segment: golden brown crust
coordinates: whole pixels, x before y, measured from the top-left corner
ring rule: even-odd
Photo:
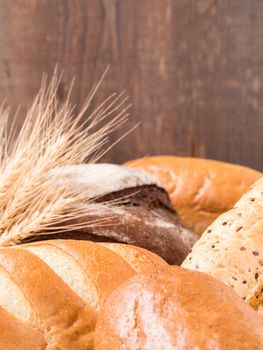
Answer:
[[[7,349],[7,343],[8,345],[8,350],[46,350],[46,345],[43,336],[41,332],[35,329],[27,322],[23,322],[15,317],[4,309],[0,307],[0,349]]]
[[[99,306],[103,305],[105,301],[115,288],[116,288],[124,281],[135,274],[134,269],[121,257],[109,249],[92,242],[85,241],[69,240],[65,241],[61,240],[52,240],[48,244],[56,246],[64,250],[76,259],[86,273],[92,279],[98,290],[100,295],[100,298],[98,302]],[[114,271],[114,273],[110,273],[110,271]]]
[[[127,261],[132,268],[137,272],[135,273],[141,273],[155,271],[162,269],[168,266],[168,265],[162,258],[155,254],[145,249],[135,246],[125,244],[115,243],[98,243],[101,245],[111,250],[120,256]]]
[[[115,290],[107,301],[98,319],[95,335],[95,350],[104,350],[109,349],[113,350],[122,349],[133,350],[137,349],[144,350],[163,349],[192,350],[263,350],[263,322],[251,308],[242,301],[232,290],[213,278],[205,274],[186,270],[178,267],[171,267],[159,273],[137,275],[125,282],[122,286]]]
[[[214,221],[217,216],[231,208],[234,204],[249,188],[249,186],[262,176],[261,173],[249,168],[237,165],[211,160],[196,158],[164,156],[156,156],[135,160],[126,163],[123,165],[141,169],[154,176],[160,181],[169,194],[172,202],[175,208],[186,224],[198,234],[202,234],[206,227]]]
[[[14,249],[4,248],[0,250],[0,265],[7,273],[11,275],[13,280],[19,287],[32,307],[36,320],[30,320],[34,326],[39,328],[43,332],[44,338],[47,343],[60,348],[74,349],[74,347],[80,349],[92,349],[92,334],[95,323],[95,312],[77,296],[43,261],[33,254],[26,250],[22,249]]]
[[[42,349],[58,350],[93,349],[93,339],[97,312],[104,303],[111,292],[128,278],[136,274],[136,266],[142,270],[151,271],[167,265],[162,259],[143,249],[125,246],[120,253],[99,244],[87,241],[59,240],[53,240],[23,245],[13,248],[0,248],[0,274],[2,286],[0,284],[0,327],[1,331],[0,342],[0,349]],[[97,299],[94,304],[89,301],[93,298]],[[90,293],[87,299],[85,293]],[[138,263],[134,260],[138,258]]]

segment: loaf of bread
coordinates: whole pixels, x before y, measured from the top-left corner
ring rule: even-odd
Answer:
[[[123,349],[136,350],[215,350],[263,350],[263,322],[253,309],[248,306],[231,289],[215,279],[203,273],[189,271],[179,267],[170,267],[163,271],[150,274],[137,275],[128,280],[113,292],[103,307],[98,319],[95,334],[95,350],[119,350]]]
[[[107,208],[107,213],[98,211],[72,220],[70,225],[74,226],[82,224],[82,229],[46,235],[36,235],[35,240],[55,238],[60,239],[68,238],[77,239],[86,239],[94,241],[104,241],[125,243],[143,247],[159,255],[171,264],[181,264],[198,237],[191,230],[186,227],[174,210],[166,192],[152,177],[139,170],[126,168],[110,164],[83,164],[55,170],[59,173],[58,188],[66,184],[76,191],[89,191],[87,201],[78,203],[79,209],[85,207],[92,200],[98,202],[115,203]],[[103,225],[98,221],[103,220]]]
[[[106,244],[101,245],[87,241],[59,240],[54,240],[8,248],[0,248],[0,327],[1,331],[0,342],[0,349],[32,350],[45,349],[52,350],[65,349],[93,349],[93,336],[97,314],[112,291],[124,281],[138,272],[153,271],[164,268],[168,265],[160,258],[152,253],[140,248],[111,244],[109,249]]]
[[[263,194],[263,177],[255,183],[255,184],[236,204],[231,210],[221,215],[205,232],[182,265],[186,268],[205,272],[215,277],[234,289],[241,297],[253,307],[257,309],[263,300]]]
[[[166,156],[155,156],[131,161],[124,164],[126,166],[141,169],[150,174],[160,181],[169,194],[174,207],[185,223],[198,234],[201,235],[208,226],[222,213],[230,209],[243,193],[245,193],[254,182],[262,176],[261,173],[246,167],[217,161],[197,158],[178,157]]]

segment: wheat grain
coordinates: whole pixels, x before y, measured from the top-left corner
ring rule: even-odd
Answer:
[[[51,171],[64,166],[80,164],[89,158],[91,162],[96,161],[100,155],[104,153],[109,134],[124,123],[128,115],[127,97],[123,93],[111,95],[92,112],[85,122],[81,123],[84,114],[89,110],[91,102],[101,83],[102,79],[94,86],[79,113],[74,117],[74,109],[70,103],[70,92],[64,103],[58,103],[57,92],[61,78],[56,71],[48,85],[46,76],[43,77],[40,90],[27,112],[25,121],[16,139],[14,141],[14,125],[9,132],[8,125],[10,110],[2,104],[0,111],[0,245],[13,245],[30,236],[59,230],[64,231],[78,229],[92,225],[99,225],[105,222],[106,215],[103,219],[71,225],[69,220],[78,217],[90,217],[99,210],[106,214],[108,206],[113,204],[97,203],[89,200],[91,195],[91,191],[79,192],[63,184],[59,189],[57,188],[59,171]],[[80,210],[78,203],[87,202]]]

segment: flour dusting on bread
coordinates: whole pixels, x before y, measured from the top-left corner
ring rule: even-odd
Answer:
[[[146,185],[157,185],[161,186],[153,177],[140,170],[127,168],[113,164],[99,163],[101,164],[81,164],[59,168],[52,171],[55,173],[59,173],[59,185],[62,185],[66,181],[68,185],[74,188],[79,187],[86,188],[90,188],[90,193],[89,198],[93,198],[128,188],[136,187]]]

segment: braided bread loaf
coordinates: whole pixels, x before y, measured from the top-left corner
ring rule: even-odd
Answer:
[[[95,327],[96,315],[111,292],[124,281],[138,272],[153,271],[165,267],[166,263],[160,258],[152,253],[140,248],[118,244],[98,244],[86,241],[62,240],[52,240],[11,248],[0,248],[0,327],[1,331],[0,344],[0,349],[32,350],[43,349],[53,350],[76,349],[93,349],[93,332]]]

